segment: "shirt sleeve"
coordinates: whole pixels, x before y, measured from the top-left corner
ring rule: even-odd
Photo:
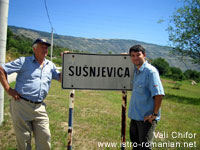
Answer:
[[[151,73],[150,71],[149,81],[150,79],[149,83],[149,87],[151,92],[152,97],[158,95],[165,95],[164,92],[164,91],[160,78],[159,73],[156,71],[152,71]]]
[[[56,67],[54,63],[53,66],[52,78],[59,81],[60,79],[60,74],[61,74],[57,68]]]
[[[8,63],[2,65],[3,68],[8,75],[14,73],[14,72],[18,73],[22,67],[24,61],[24,57],[21,57],[17,59]]]

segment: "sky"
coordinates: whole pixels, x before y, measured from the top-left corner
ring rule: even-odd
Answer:
[[[72,36],[89,38],[106,39],[128,39],[135,40],[161,45],[167,46],[169,45],[167,28],[169,24],[170,18],[175,10],[183,5],[183,0],[46,0],[49,16],[52,25],[54,29],[54,33],[56,34]],[[44,0],[10,0],[9,2],[8,25],[13,25],[19,27],[21,27],[38,30],[40,31],[51,32],[51,28],[45,7],[45,3]],[[158,23],[159,20],[165,20],[161,23]]]

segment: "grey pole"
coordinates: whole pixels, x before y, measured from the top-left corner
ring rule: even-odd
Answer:
[[[8,14],[9,0],[0,0],[0,65],[1,65],[5,63],[6,49],[7,32],[7,28]],[[0,85],[0,126],[2,125],[4,118],[4,90],[1,84]]]
[[[52,26],[51,37],[51,60],[52,62],[53,49],[53,28]]]
[[[68,141],[67,150],[72,150],[72,143],[73,129],[73,114],[74,106],[75,94],[75,90],[71,90],[70,92],[69,105],[69,113],[68,128]]]

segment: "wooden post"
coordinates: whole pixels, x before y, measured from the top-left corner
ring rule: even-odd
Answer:
[[[68,128],[68,141],[67,150],[72,150],[72,141],[73,131],[72,133],[73,129],[73,114],[74,104],[75,94],[75,90],[71,90],[70,92],[69,105],[69,113]]]
[[[121,150],[125,150],[125,144],[126,138],[125,140],[126,130],[126,112],[127,98],[127,91],[122,91],[122,114],[121,129]]]

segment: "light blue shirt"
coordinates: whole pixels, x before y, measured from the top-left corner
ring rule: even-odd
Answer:
[[[164,95],[164,91],[157,69],[146,61],[140,68],[139,70],[135,67],[136,68],[134,71],[133,87],[132,94],[130,102],[128,115],[131,119],[139,121],[144,121],[144,117],[152,114],[154,109],[154,101],[153,97],[157,95]],[[160,109],[157,117],[156,120],[160,120],[160,114],[161,116]]]
[[[34,102],[40,102],[44,100],[48,93],[49,89],[51,85],[51,80],[54,79],[59,80],[60,76],[60,73],[56,68],[55,64],[54,64],[50,61],[46,59],[44,60],[44,64],[43,68],[41,68],[39,63],[35,60],[34,54],[33,56],[25,57],[21,57],[11,62],[2,65],[3,69],[5,70],[8,75],[14,73],[14,72],[18,73],[16,80],[15,90],[23,97],[27,99],[31,100]]]

